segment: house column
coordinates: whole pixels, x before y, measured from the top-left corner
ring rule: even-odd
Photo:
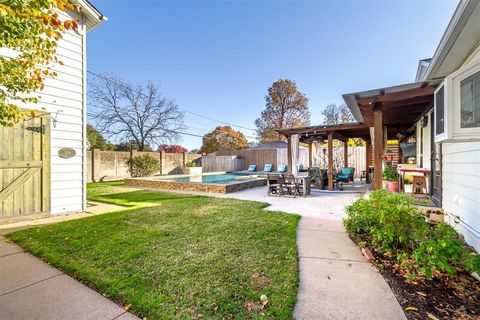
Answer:
[[[374,153],[374,189],[380,189],[382,188],[383,150],[383,105],[379,102],[375,102],[373,107],[374,125],[374,139],[373,143]]]
[[[344,152],[343,150],[344,156],[344,167],[348,167],[348,140],[347,138],[344,142]]]
[[[329,191],[333,191],[333,177],[334,179],[333,170],[333,132],[328,132],[328,140],[327,144],[328,154],[328,187]]]
[[[290,173],[294,172],[292,170],[292,150],[291,137],[289,134],[287,137],[287,169],[289,173]]]
[[[366,148],[365,152],[366,158],[365,157],[366,173],[366,182],[369,183],[370,183],[370,173],[369,168],[371,164],[372,152],[371,154],[372,149],[371,148],[371,141],[370,139],[366,139],[365,141],[366,143],[365,148]]]
[[[308,145],[308,152],[309,156],[308,161],[308,166],[311,167],[313,166],[313,157],[312,150],[313,152],[312,144],[313,144],[311,141]]]

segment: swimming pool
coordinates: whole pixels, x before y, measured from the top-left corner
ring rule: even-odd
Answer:
[[[130,186],[137,187],[154,188],[171,190],[196,191],[218,193],[229,193],[258,186],[266,185],[266,178],[255,173],[241,172],[217,172],[213,173],[203,173],[199,175],[170,175],[136,178],[131,178],[125,179],[125,185]]]

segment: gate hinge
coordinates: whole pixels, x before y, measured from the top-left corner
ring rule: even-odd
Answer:
[[[42,126],[34,127],[27,127],[26,130],[30,130],[31,131],[40,133],[44,134],[46,133],[46,129],[45,125],[40,125]]]

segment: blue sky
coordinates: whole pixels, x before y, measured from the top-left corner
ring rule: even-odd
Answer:
[[[414,81],[418,59],[431,57],[455,9],[457,0],[433,1],[170,1],[111,1],[93,0],[94,5],[110,19],[87,36],[88,70],[95,72],[112,72],[125,79],[134,82],[152,81],[161,83],[163,95],[175,100],[184,109],[216,119],[248,128],[254,128],[254,122],[265,105],[265,97],[268,87],[281,77],[295,80],[300,91],[308,95],[313,124],[322,123],[322,109],[330,103],[342,103],[341,94]],[[221,123],[186,113],[187,132],[203,135]],[[185,136],[180,143],[190,149],[201,147],[201,138]],[[250,136],[254,136],[253,130],[235,128]]]

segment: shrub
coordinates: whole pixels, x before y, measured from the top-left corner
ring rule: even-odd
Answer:
[[[152,157],[148,155],[143,155],[141,156],[136,156],[128,159],[126,162],[129,168],[129,171],[132,177],[137,177],[150,176],[159,171],[160,169],[160,165],[159,161]]]
[[[186,167],[196,167],[197,166],[195,162],[193,161],[188,162],[186,163]]]
[[[451,277],[455,276],[458,269],[464,269],[468,271],[478,271],[480,267],[480,258],[469,250],[453,228],[445,224],[430,225],[425,221],[425,217],[419,214],[406,196],[389,192],[385,190],[375,190],[368,199],[360,199],[346,208],[348,217],[344,222],[347,231],[351,234],[361,236],[363,241],[367,240],[375,250],[397,258],[412,279],[423,274],[428,280],[438,272],[445,273]]]
[[[388,165],[389,166],[386,166],[382,174],[383,180],[392,182],[394,181],[398,181],[398,173],[392,166]]]

